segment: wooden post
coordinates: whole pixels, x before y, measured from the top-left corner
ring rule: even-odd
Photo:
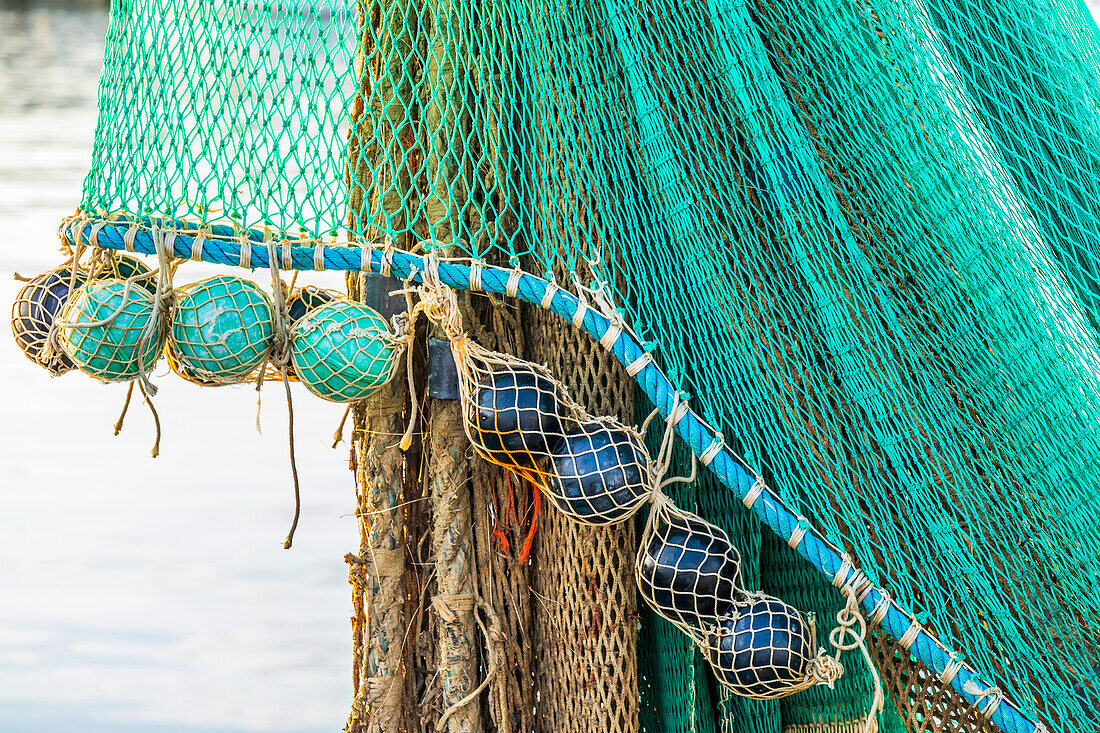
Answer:
[[[478,684],[479,653],[475,619],[474,556],[471,509],[471,449],[463,427],[460,403],[456,400],[430,399],[428,409],[430,417],[426,427],[427,471],[433,514],[432,542],[436,573],[436,594],[431,605],[438,618],[438,665],[441,717],[436,729],[457,733],[472,733],[482,730],[479,699],[468,699]],[[456,79],[455,63],[462,39],[450,4],[444,0],[427,0],[425,7],[428,40],[425,67],[427,79],[422,97],[424,130],[427,136],[426,162],[429,190],[425,205],[426,220],[442,257],[448,255],[448,246],[461,234],[459,213],[466,196],[468,164],[460,144],[464,137],[458,133],[466,121],[462,111],[462,79]],[[433,338],[443,338],[443,333],[435,332]]]
[[[353,588],[353,704],[345,730],[349,733],[397,733],[406,728],[403,650],[407,625],[405,609],[406,573],[403,491],[406,465],[399,443],[406,426],[408,396],[406,382],[399,377],[353,408],[354,427],[352,444],[357,494],[356,514],[360,535],[359,554],[348,554],[349,580]],[[352,113],[348,150],[349,230],[372,242],[383,238],[377,225],[399,232],[406,224],[405,194],[412,186],[402,136],[412,124],[403,101],[411,96],[412,76],[408,71],[415,47],[414,12],[410,0],[395,0],[379,5],[359,0],[359,90]],[[365,282],[357,274],[348,277],[349,297],[363,299]]]

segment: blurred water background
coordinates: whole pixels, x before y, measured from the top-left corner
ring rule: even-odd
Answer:
[[[336,731],[342,728],[350,698],[350,602],[343,554],[357,547],[352,478],[347,469],[347,444],[333,452],[330,439],[343,410],[298,390],[295,403],[298,456],[303,487],[303,515],[293,550],[280,548],[293,510],[286,445],[286,412],[280,388],[265,390],[261,437],[256,430],[256,391],[247,387],[200,389],[161,372],[157,404],[164,426],[161,458],[151,459],[152,420],[136,400],[120,437],[111,435],[126,387],[102,385],[76,372],[54,379],[21,356],[4,326],[0,339],[0,733],[236,733],[240,731]],[[35,274],[58,264],[56,229],[60,219],[74,211],[89,160],[108,6],[98,1],[53,3],[0,1],[0,298],[6,312],[19,287],[12,273]],[[214,273],[214,269],[190,264],[180,271],[181,282]]]

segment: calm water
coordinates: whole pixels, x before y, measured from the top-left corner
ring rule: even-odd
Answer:
[[[53,380],[19,354],[5,328],[0,337],[0,621],[0,732],[24,733],[334,731],[342,728],[350,695],[350,606],[342,556],[357,546],[352,482],[346,467],[346,448],[333,452],[327,444],[342,411],[301,392],[295,396],[304,511],[294,550],[281,549],[292,509],[285,443],[285,409],[277,389],[265,391],[262,437],[256,434],[256,393],[248,388],[198,389],[162,373],[158,406],[165,426],[161,458],[150,459],[151,420],[145,410],[133,408],[121,437],[111,436],[125,388],[98,384],[76,372]],[[57,264],[55,231],[60,218],[74,211],[90,156],[96,86],[106,22],[105,5],[12,5],[0,2],[0,300],[6,310],[17,289],[12,272],[36,273]],[[180,279],[198,279],[211,271],[191,265]]]

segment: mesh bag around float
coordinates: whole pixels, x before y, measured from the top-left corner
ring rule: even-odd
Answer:
[[[84,372],[105,382],[128,381],[145,375],[159,359],[166,333],[164,319],[157,310],[156,298],[132,279],[126,281],[111,279],[90,282],[75,291],[64,305],[58,325],[60,342],[66,354]]]
[[[154,270],[141,260],[134,256],[125,254],[118,254],[111,250],[103,250],[94,271],[95,279],[104,279],[111,278],[125,280],[134,278],[136,283],[152,294],[155,294],[156,286],[154,276]]]
[[[65,266],[41,274],[28,281],[18,293],[12,307],[11,326],[16,343],[27,357],[57,376],[75,368],[76,364],[61,348],[56,339],[57,320],[72,291],[70,287],[83,285],[86,280],[86,274],[78,272],[76,280],[72,276],[72,268]]]
[[[692,513],[676,506],[662,494],[652,508],[639,544],[636,563],[636,578],[640,594],[656,612],[685,631],[698,637],[713,629],[718,620],[747,596],[741,581],[741,556],[723,530]]]
[[[754,699],[765,700],[788,696],[817,684],[829,684],[843,674],[843,667],[822,648],[816,647],[816,625],[813,614],[804,614],[779,599],[762,593],[749,594],[726,610],[706,637],[697,641],[703,649],[719,682],[738,695]]]
[[[395,376],[405,345],[403,338],[392,331],[383,317],[368,306],[344,299],[337,299],[320,305],[302,317],[290,328],[291,363],[298,378],[313,393],[329,401],[344,403],[362,400]]]
[[[557,509],[576,521],[592,525],[613,524],[631,518],[652,495],[656,481],[654,468],[640,432],[609,417],[592,417],[571,399],[563,386],[543,367],[508,355],[490,351],[463,337],[452,339],[452,350],[459,376],[459,388],[467,434],[476,451],[487,460],[510,469],[536,484]]]
[[[286,304],[288,324],[292,325],[316,308],[340,298],[345,298],[344,294],[331,290],[309,285],[298,287],[292,288],[286,298]]]
[[[167,350],[173,369],[186,379],[205,385],[231,384],[247,380],[270,356],[274,332],[274,310],[270,299],[256,284],[243,279],[220,275],[177,288],[175,292],[175,305]]]

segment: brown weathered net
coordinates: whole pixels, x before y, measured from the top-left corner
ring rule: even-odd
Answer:
[[[580,525],[559,512],[543,512],[539,532],[535,581],[534,636],[537,650],[538,730],[550,733],[635,733],[639,731],[636,653],[637,629],[637,605],[634,576],[635,531],[631,522],[599,527]],[[620,364],[588,336],[573,328],[562,328],[560,319],[541,311],[530,314],[528,359],[545,365],[570,391],[571,398],[592,414],[613,416],[628,424],[633,422],[633,383]]]

